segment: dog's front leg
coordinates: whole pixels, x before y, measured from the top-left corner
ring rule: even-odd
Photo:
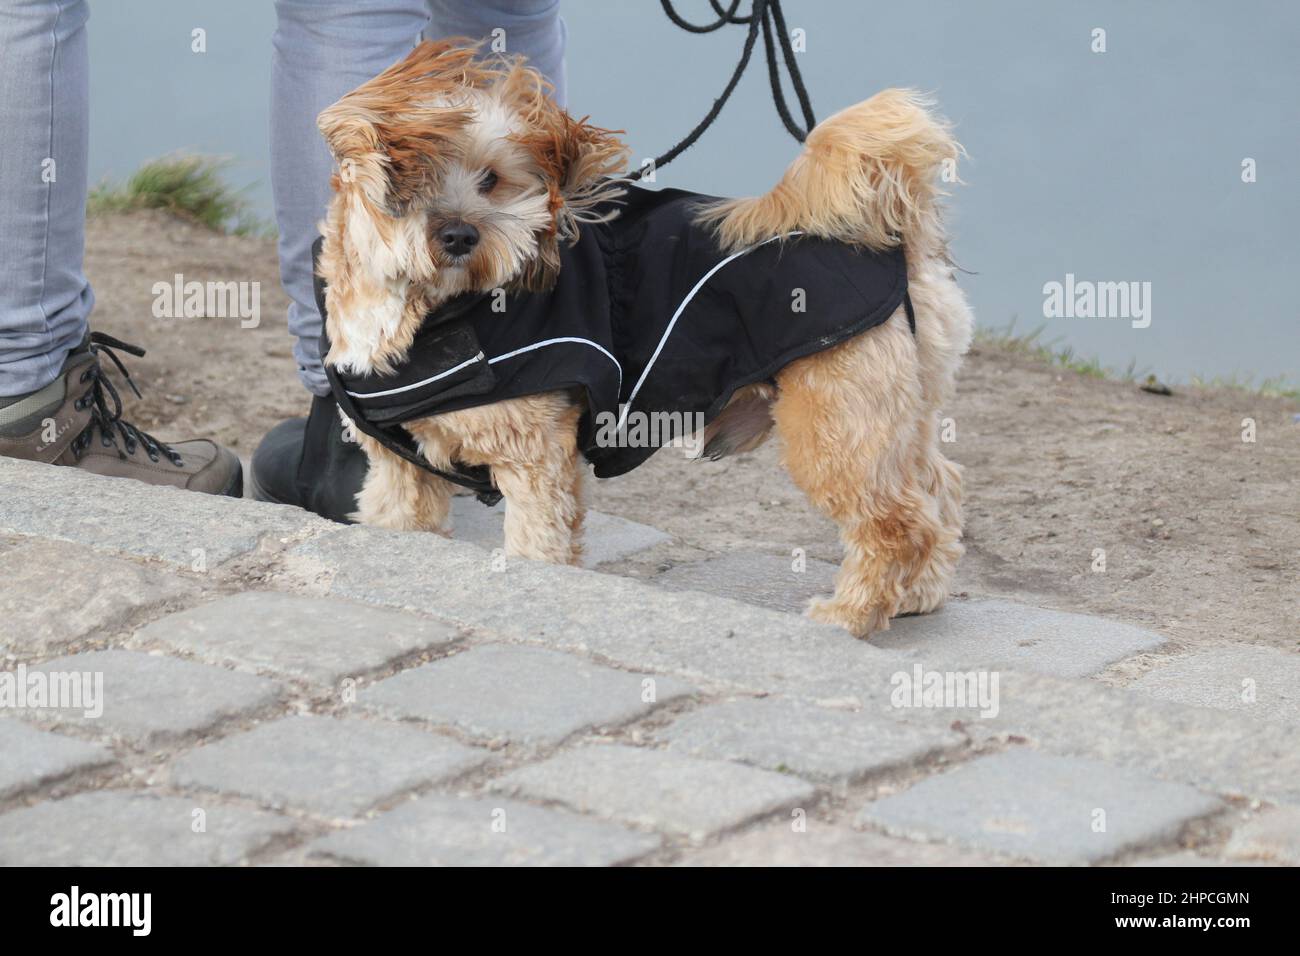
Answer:
[[[526,464],[493,465],[494,480],[506,501],[505,532],[505,551],[508,556],[516,556],[562,564],[579,564],[581,555],[580,539],[583,516],[581,497],[581,471],[576,450],[550,446],[551,453],[544,459]]]
[[[439,532],[446,526],[450,504],[450,491],[445,481],[396,455],[368,436],[360,435],[359,440],[368,458],[369,468],[361,490],[357,497],[358,510],[352,517],[363,524],[397,530],[417,530]]]

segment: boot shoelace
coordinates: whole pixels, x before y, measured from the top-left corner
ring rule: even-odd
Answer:
[[[120,394],[97,360],[89,364],[80,377],[81,384],[90,383],[90,389],[73,404],[78,411],[91,408],[91,423],[73,443],[74,453],[79,459],[89,446],[94,433],[98,431],[102,446],[116,448],[121,459],[135,455],[136,446],[143,447],[151,461],[158,462],[163,455],[177,468],[183,467],[183,458],[174,449],[121,418],[123,409]],[[138,357],[145,355],[145,350],[101,332],[91,332],[89,349],[94,356],[105,355],[113,362],[133,392],[140,398],[140,393],[124,364],[113,350],[117,349]],[[117,445],[120,436],[122,446]]]

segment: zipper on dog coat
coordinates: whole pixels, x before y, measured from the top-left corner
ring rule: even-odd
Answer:
[[[581,394],[586,406],[579,424],[578,446],[601,479],[629,472],[682,434],[682,423],[706,424],[719,414],[738,388],[771,379],[791,361],[827,349],[886,321],[902,304],[915,334],[903,248],[880,252],[796,233],[772,238],[740,252],[724,253],[709,232],[692,223],[700,205],[714,198],[673,188],[655,191],[630,186],[612,221],[582,225],[580,239],[561,248],[559,278],[549,291],[469,295],[451,300],[427,316],[405,360],[391,375],[342,373],[325,365],[335,400],[357,428],[403,458],[473,490],[489,504],[500,498],[486,469],[457,465],[453,473],[435,469],[421,456],[403,423],[441,413],[557,390]],[[629,441],[633,416],[650,416],[667,425]],[[324,282],[317,276],[316,298],[325,316]],[[323,335],[322,354],[328,356],[329,340]]]

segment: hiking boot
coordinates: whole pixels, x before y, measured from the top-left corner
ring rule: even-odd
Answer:
[[[114,349],[143,357],[144,350],[102,333],[92,332],[69,354],[58,377],[46,387],[28,395],[0,399],[0,456],[73,467],[104,476],[132,478],[153,485],[167,485],[204,493],[241,497],[242,493],[242,467],[236,455],[208,440],[193,440],[168,445],[123,420],[121,397],[99,362],[102,354],[111,359],[136,395],[140,393]]]
[[[345,440],[337,405],[332,396],[315,396],[308,417],[289,419],[274,426],[263,439],[254,453],[250,468],[250,491],[257,500],[297,506],[337,522],[352,523],[351,515],[357,510],[356,498],[369,466],[364,452],[356,442]]]

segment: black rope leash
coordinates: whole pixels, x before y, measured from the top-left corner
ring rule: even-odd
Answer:
[[[673,23],[687,32],[699,34],[709,33],[731,24],[748,26],[748,31],[739,61],[726,86],[702,121],[684,138],[662,155],[651,161],[655,170],[665,166],[694,144],[717,118],[746,70],[761,28],[774,104],[785,128],[801,144],[816,122],[790,39],[779,0],[753,0],[749,16],[736,15],[741,0],[730,0],[729,6],[724,9],[721,0],[708,0],[718,18],[715,22],[703,25],[694,24],[681,17],[673,7],[671,0],[660,0],[663,10]],[[791,114],[782,87],[780,74],[782,59],[798,102],[805,126],[800,127]],[[643,167],[627,177],[636,181],[646,174],[647,168]]]

